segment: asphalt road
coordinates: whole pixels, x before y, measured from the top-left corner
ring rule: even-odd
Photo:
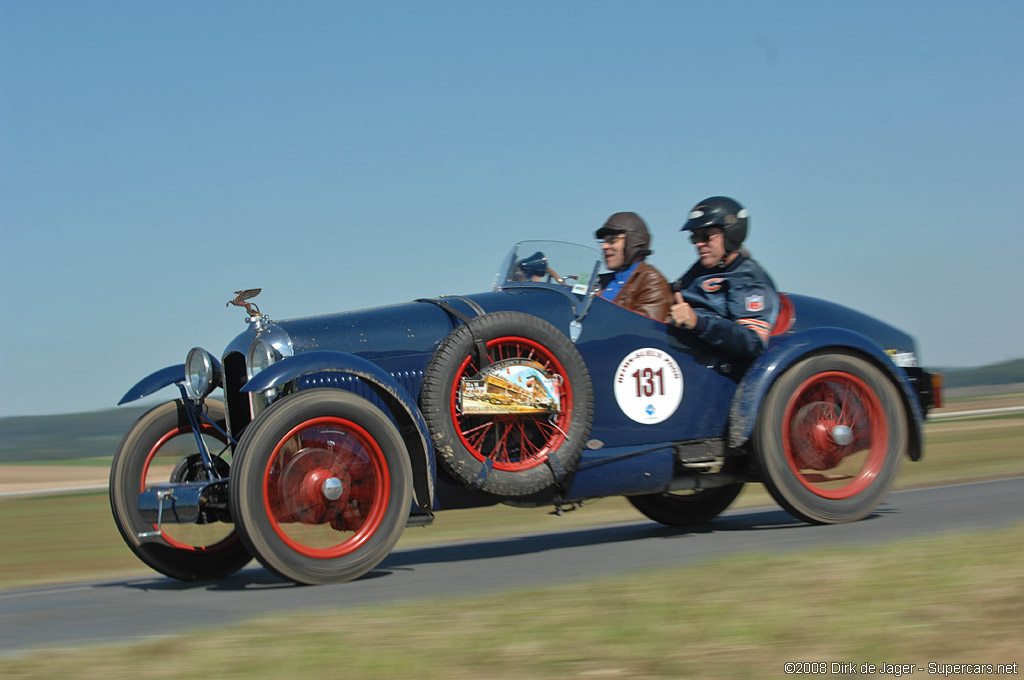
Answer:
[[[307,588],[284,582],[258,567],[249,567],[227,580],[202,583],[182,583],[160,576],[0,591],[0,654],[18,653],[35,648],[99,642],[125,642],[237,622],[273,612],[352,606],[426,596],[471,595],[505,589],[563,583],[643,568],[682,565],[712,557],[754,551],[780,552],[827,546],[856,547],[939,533],[997,528],[1024,521],[1024,482],[1023,478],[896,492],[870,517],[850,525],[814,526],[797,522],[779,508],[761,508],[728,512],[699,530],[672,529],[647,521],[592,528],[398,550],[367,576],[355,582]]]

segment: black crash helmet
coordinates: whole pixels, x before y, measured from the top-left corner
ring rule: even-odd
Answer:
[[[688,220],[682,227],[680,231],[691,231],[714,226],[722,227],[724,233],[726,253],[730,253],[740,248],[747,235],[749,222],[749,212],[735,200],[727,197],[716,196],[707,198],[698,203],[689,213]]]

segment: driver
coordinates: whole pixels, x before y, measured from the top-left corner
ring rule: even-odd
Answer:
[[[635,212],[619,212],[610,216],[606,222],[596,233],[608,268],[613,273],[600,276],[600,296],[633,311],[661,321],[668,316],[672,295],[667,281],[657,269],[645,262],[646,256],[651,254],[651,238],[645,222]]]
[[[749,212],[732,198],[717,196],[705,199],[693,208],[681,231],[690,231],[690,241],[695,245],[699,260],[671,286],[676,299],[670,310],[669,322],[692,333],[705,342],[737,357],[754,357],[766,347],[779,307],[779,299],[773,281],[741,245],[747,236]]]

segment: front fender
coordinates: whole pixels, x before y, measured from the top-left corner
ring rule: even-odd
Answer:
[[[169,385],[184,381],[185,377],[185,364],[173,365],[155,372],[140,381],[125,394],[117,404],[121,405],[145,397]]]
[[[287,357],[262,370],[240,389],[245,392],[261,392],[283,386],[292,381],[310,374],[336,372],[355,376],[369,386],[388,406],[408,449],[414,474],[414,493],[417,504],[426,512],[433,508],[435,469],[432,463],[434,459],[428,429],[415,401],[393,376],[377,365],[356,355],[338,351],[318,350]]]
[[[899,388],[908,414],[908,424],[912,433],[909,457],[915,461],[920,458],[922,437],[921,426],[923,418],[920,408],[906,374],[895,366],[891,359],[879,345],[866,336],[848,329],[835,327],[819,327],[785,337],[774,343],[752,363],[742,378],[733,398],[730,414],[729,445],[734,448],[742,446],[751,436],[763,401],[772,385],[785,370],[807,355],[823,350],[851,350],[865,356],[885,371]]]

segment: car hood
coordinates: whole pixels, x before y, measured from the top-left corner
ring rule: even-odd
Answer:
[[[436,305],[414,302],[335,314],[271,321],[271,326],[284,330],[290,338],[294,354],[317,350],[330,350],[350,353],[372,360],[384,357],[428,353],[432,353],[454,325],[445,311]],[[225,355],[234,352],[246,353],[253,340],[265,332],[252,325],[248,329],[234,338],[225,350]]]

